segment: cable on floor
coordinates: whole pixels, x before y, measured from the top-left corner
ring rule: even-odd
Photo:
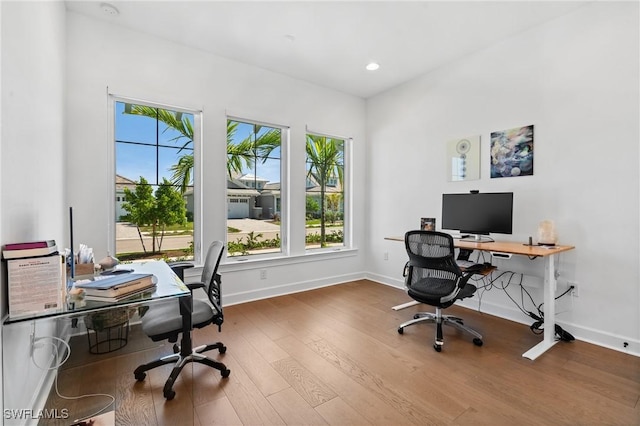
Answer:
[[[100,393],[79,395],[80,396],[65,396],[60,393],[58,387],[58,376],[59,368],[70,358],[71,349],[68,343],[62,339],[54,336],[45,336],[43,337],[35,338],[33,342],[34,348],[38,348],[37,344],[40,342],[46,345],[50,345],[53,347],[56,363],[52,366],[47,368],[39,365],[38,364],[33,356],[31,357],[34,365],[39,369],[48,371],[55,370],[54,383],[55,390],[58,397],[65,400],[77,400],[92,397],[108,397],[111,401],[105,406],[99,410],[88,416],[74,420],[73,423],[78,423],[100,414],[108,408],[115,402],[115,398],[113,395]],[[65,348],[66,353],[64,359],[60,362],[59,350],[56,341],[62,343]]]

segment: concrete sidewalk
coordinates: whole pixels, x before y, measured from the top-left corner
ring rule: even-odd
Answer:
[[[261,234],[261,240],[278,238],[281,234],[280,226],[265,220],[249,219],[228,219],[227,226],[241,230],[236,233],[231,233],[227,235],[228,242],[242,242],[247,239],[250,232],[257,234]],[[137,252],[143,250],[136,226],[125,222],[121,222],[116,224],[116,250],[118,253],[133,252]],[[183,249],[188,247],[193,238],[189,235],[176,235],[166,234],[163,240],[162,247],[163,250]],[[143,235],[145,246],[149,251],[152,246],[151,238],[147,235]],[[328,233],[342,230],[342,226],[327,226],[326,231]],[[306,234],[320,233],[320,228],[306,228]]]

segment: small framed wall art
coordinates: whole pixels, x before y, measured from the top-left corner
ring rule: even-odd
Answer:
[[[421,218],[420,226],[420,230],[433,231],[437,230],[436,229],[436,218]]]
[[[448,181],[461,181],[478,180],[480,177],[480,135],[465,138],[452,140],[447,143],[447,175]]]

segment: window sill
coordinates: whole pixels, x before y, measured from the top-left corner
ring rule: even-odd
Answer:
[[[359,253],[357,248],[346,248],[330,249],[319,249],[297,255],[288,255],[290,256],[281,255],[269,257],[250,258],[244,257],[229,257],[220,267],[221,271],[229,272],[262,268],[270,266],[279,266],[321,261],[355,256]]]

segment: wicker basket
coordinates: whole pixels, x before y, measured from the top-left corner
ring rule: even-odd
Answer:
[[[90,352],[96,354],[108,353],[119,349],[125,346],[128,342],[129,320],[135,309],[125,308],[120,309],[114,309],[92,314],[85,315],[84,322],[87,329],[87,334]]]

